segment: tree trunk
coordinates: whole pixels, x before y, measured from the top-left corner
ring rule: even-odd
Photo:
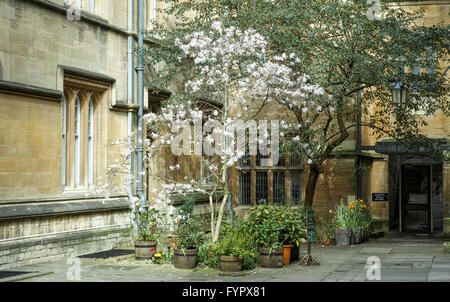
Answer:
[[[211,218],[210,216],[211,222],[210,221],[211,228],[211,234],[214,234],[215,232],[214,228],[215,222],[215,209],[213,199],[213,195],[211,194],[209,195],[210,209],[211,213],[210,214]]]
[[[219,235],[221,226],[224,209],[227,202],[229,193],[228,194],[228,189],[226,188],[224,196],[222,201],[220,207],[215,228],[213,235],[213,239],[218,240]]]
[[[316,187],[317,181],[319,176],[321,172],[318,168],[314,166],[310,166],[310,169],[308,177],[308,181],[306,186],[305,197],[305,202],[304,206],[311,207],[313,204]]]

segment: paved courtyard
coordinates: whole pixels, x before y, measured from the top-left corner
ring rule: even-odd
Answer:
[[[280,269],[266,269],[258,268],[243,276],[236,277],[219,275],[219,271],[198,266],[195,270],[177,270],[171,264],[159,265],[149,264],[144,261],[135,261],[134,255],[122,256],[106,259],[93,259],[81,258],[80,281],[87,282],[183,282],[250,282],[360,282],[367,281],[368,257],[377,256],[381,264],[380,281],[450,281],[450,254],[443,254],[443,242],[450,240],[448,239],[390,233],[381,238],[371,240],[362,244],[349,246],[313,246],[312,253],[320,262],[320,266],[303,266],[295,263]],[[73,265],[67,263],[67,258],[60,261],[23,266],[10,270],[33,272],[33,274],[0,279],[0,281],[41,282],[58,282],[73,281],[68,279],[68,272]],[[301,254],[305,253],[306,248],[302,247]]]

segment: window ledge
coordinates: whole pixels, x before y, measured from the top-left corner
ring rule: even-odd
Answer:
[[[0,220],[20,219],[25,218],[73,214],[119,210],[124,210],[129,209],[131,205],[127,197],[120,197],[119,198],[101,199],[72,200],[55,202],[57,201],[38,202],[15,204],[0,205]]]

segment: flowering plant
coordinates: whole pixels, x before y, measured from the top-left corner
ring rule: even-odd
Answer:
[[[163,264],[169,262],[173,262],[173,251],[170,247],[170,246],[165,249],[160,250],[155,253],[152,258],[152,263],[157,264]]]
[[[362,200],[351,201],[346,207],[342,202],[335,210],[334,213],[334,218],[333,220],[336,228],[350,228],[354,230],[359,228],[366,229],[370,228],[370,225],[372,221],[372,211],[370,205],[366,202]],[[333,214],[332,209],[329,213]]]
[[[159,113],[150,113],[145,116],[149,139],[146,143],[146,155],[145,160],[150,161],[159,157],[153,155],[163,148],[184,145],[175,151],[174,156],[191,155],[191,148],[194,144],[194,153],[199,156],[208,170],[202,179],[179,178],[183,166],[177,162],[168,167],[164,177],[158,177],[163,183],[160,188],[155,188],[154,192],[158,199],[165,199],[169,193],[177,192],[181,193],[200,192],[209,196],[211,221],[210,229],[213,239],[218,239],[224,211],[230,192],[228,180],[229,168],[235,165],[245,153],[245,144],[238,143],[236,149],[234,142],[239,133],[245,133],[246,127],[253,130],[258,128],[245,126],[247,122],[262,118],[258,115],[263,107],[269,103],[277,102],[287,106],[302,99],[306,104],[309,96],[324,93],[323,89],[312,83],[309,77],[299,72],[294,72],[292,66],[301,62],[294,54],[269,52],[266,38],[251,28],[239,28],[235,26],[226,26],[220,21],[215,21],[200,28],[166,27],[162,26],[150,34],[159,42],[146,51],[146,65],[155,72],[148,86],[157,87],[170,87],[172,93],[169,101],[163,104]],[[273,137],[279,131],[274,129],[270,144],[266,123],[261,140],[276,150],[275,146],[278,139]],[[203,126],[203,131],[197,131],[204,143],[190,140],[193,127],[195,132]],[[218,202],[218,212],[213,200],[218,190],[224,191]],[[211,190],[205,190],[205,183],[212,184]],[[173,172],[174,178],[166,177]],[[168,131],[176,129],[176,133]]]
[[[218,268],[219,266],[219,255],[217,255],[216,249],[217,241],[212,239],[208,240],[206,240],[200,247],[199,245],[198,259],[199,263],[203,264],[211,268]]]
[[[341,202],[339,206],[335,208],[334,215],[334,223],[336,227],[336,228],[345,229],[352,228],[352,213],[348,207]],[[331,211],[330,209],[330,213],[333,213],[332,209]]]
[[[162,224],[162,220],[166,214],[160,212],[157,208],[146,206],[148,207],[141,207],[139,210],[138,222],[137,226],[138,228],[138,234],[136,239],[141,240],[155,242],[153,241],[157,241],[160,236],[164,231],[164,228]]]
[[[367,201],[361,200],[354,200],[349,203],[348,207],[352,215],[352,229],[354,230],[358,228],[365,229],[369,229],[372,222],[372,209],[370,205]]]

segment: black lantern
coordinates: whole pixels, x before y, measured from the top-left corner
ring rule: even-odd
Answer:
[[[406,90],[403,83],[399,80],[392,86],[391,91],[392,89],[392,100],[393,104],[400,106],[406,101]]]

